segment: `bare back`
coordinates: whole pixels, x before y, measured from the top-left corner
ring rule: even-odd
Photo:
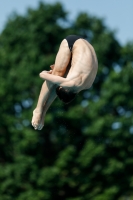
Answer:
[[[90,43],[83,39],[78,39],[74,44],[72,52],[72,58],[71,67],[67,76],[68,79],[76,78],[75,81],[77,81],[77,85],[79,88],[79,90],[82,90],[90,88],[95,78],[97,72],[98,66],[97,58],[93,47],[92,47]]]

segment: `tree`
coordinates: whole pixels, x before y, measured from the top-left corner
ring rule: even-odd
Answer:
[[[52,5],[41,2],[36,10],[28,9],[26,16],[15,15],[10,18],[0,36],[0,76],[1,80],[0,95],[1,103],[0,112],[1,110],[0,143],[1,152],[0,161],[0,199],[5,200],[56,200],[104,200],[102,199],[112,200],[116,199],[123,200],[127,198],[133,199],[132,168],[133,137],[132,114],[132,64],[133,44],[131,43],[121,47],[117,41],[113,32],[105,25],[103,20],[85,13],[80,13],[74,21],[70,23],[67,18],[67,13],[61,4],[57,3]],[[30,125],[30,120],[32,115],[32,111],[36,103],[42,82],[38,76],[39,72],[53,64],[60,43],[68,34],[79,34],[87,39],[94,47],[98,57],[99,65],[99,69],[97,77],[93,86],[90,90],[81,92],[75,100],[70,105],[64,105],[57,98],[46,115],[45,126],[43,130],[39,132],[34,131]]]

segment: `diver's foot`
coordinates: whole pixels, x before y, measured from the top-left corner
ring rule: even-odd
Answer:
[[[43,127],[44,126],[44,122],[42,121],[45,121],[41,118],[43,118],[43,110],[41,110],[35,109],[33,112],[32,122],[31,122],[33,127],[34,127],[35,130],[41,130]]]

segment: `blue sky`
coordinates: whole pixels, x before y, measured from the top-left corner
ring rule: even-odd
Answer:
[[[123,45],[128,42],[133,40],[133,24],[132,26],[133,18],[133,0],[59,0],[57,1],[62,3],[65,9],[65,10],[69,12],[69,17],[70,19],[74,19],[79,12],[83,11],[104,19],[107,26],[111,29],[116,31],[116,37],[121,44]],[[19,14],[23,15],[25,14],[28,7],[37,8],[39,1],[40,0],[1,0],[0,3],[0,30],[1,32],[4,27],[4,25],[8,18],[14,11],[18,13]],[[42,0],[42,2],[53,3],[58,2],[55,0],[45,0],[47,1]]]

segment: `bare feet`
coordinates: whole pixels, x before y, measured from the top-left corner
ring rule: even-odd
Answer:
[[[32,122],[31,122],[33,127],[34,127],[35,130],[41,130],[43,128],[44,124],[44,114],[42,109],[42,111],[35,109],[33,112]]]
[[[41,130],[43,128],[44,124],[44,119],[46,112],[46,108],[44,109],[37,106],[37,107],[33,112],[32,122],[31,122],[33,127],[34,127],[35,130]],[[40,102],[41,106],[43,102],[42,102],[44,97],[48,95],[45,94],[48,92],[45,92],[45,88],[47,89],[47,87],[44,87],[44,88],[41,92],[41,97],[39,97],[40,99],[41,104]],[[54,65],[52,65],[50,66],[51,70],[47,71],[44,71],[39,74],[44,73],[52,74],[52,70],[54,69]]]

